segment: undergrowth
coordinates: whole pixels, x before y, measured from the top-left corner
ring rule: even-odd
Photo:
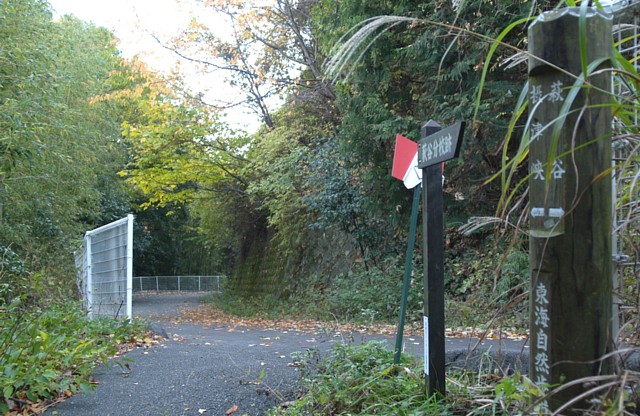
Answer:
[[[478,329],[497,328],[511,328],[521,332],[528,327],[528,255],[520,243],[514,247],[509,247],[506,241],[495,242],[493,238],[482,235],[469,238],[454,230],[448,230],[444,275],[445,283],[445,313],[447,326],[452,328],[473,327]],[[386,260],[366,267],[356,263],[349,272],[333,276],[310,275],[300,277],[295,291],[288,296],[277,297],[267,294],[240,297],[230,281],[222,294],[211,300],[216,306],[231,314],[244,317],[316,319],[370,325],[375,323],[388,324],[397,324],[400,310],[404,267],[404,258],[391,256]],[[423,270],[422,257],[416,248],[407,303],[406,322],[421,325],[423,313]]]
[[[79,304],[73,303],[60,304],[44,307],[24,304],[22,297],[16,297],[9,303],[0,303],[0,385],[2,389],[0,400],[0,413],[4,414],[13,410],[26,408],[35,403],[73,394],[80,390],[89,391],[92,387],[90,374],[94,365],[100,361],[104,362],[118,352],[119,346],[143,336],[147,329],[147,323],[138,320],[130,322],[103,318],[90,320]]]
[[[297,400],[271,410],[268,414],[272,416],[345,415],[392,415],[396,416],[425,415],[465,415],[469,416],[508,415],[556,415],[567,414],[562,411],[552,413],[545,404],[550,398],[549,393],[545,393],[546,387],[537,385],[521,372],[506,376],[493,365],[489,356],[473,371],[461,369],[449,369],[446,380],[446,399],[426,398],[425,380],[422,371],[422,363],[403,356],[399,364],[393,364],[393,352],[384,341],[373,341],[361,345],[335,344],[327,354],[321,355],[318,350],[310,350],[296,357],[301,370],[301,384],[304,394]],[[591,400],[592,408],[575,414],[594,415],[630,415],[635,414],[640,374],[626,371],[621,376],[612,376],[602,380],[581,380],[594,386]],[[612,384],[607,390],[598,388]]]
[[[421,363],[403,356],[399,365],[393,364],[393,353],[384,342],[372,341],[366,344],[356,345],[336,344],[325,358],[320,358],[317,351],[307,352],[298,359],[303,369],[301,383],[306,394],[286,408],[272,409],[270,416],[333,415],[443,415],[468,414],[483,415],[498,414],[509,415],[523,407],[529,407],[542,392],[524,376],[519,374],[504,378],[498,377],[487,367],[476,373],[461,371],[450,374],[447,380],[447,400],[437,400],[425,397],[425,384]]]

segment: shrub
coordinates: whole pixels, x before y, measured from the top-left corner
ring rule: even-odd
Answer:
[[[404,356],[400,365],[393,365],[393,353],[384,341],[372,341],[366,344],[355,346],[336,343],[326,358],[319,360],[315,352],[311,351],[300,357],[300,362],[303,367],[302,384],[307,393],[287,409],[273,409],[271,415],[287,415],[292,416],[305,415],[362,414],[406,415],[411,414],[442,414],[438,411],[446,411],[447,406],[438,404],[424,398],[424,384],[419,375],[419,370],[415,373],[408,359]]]
[[[369,325],[372,321],[381,322],[397,322],[400,311],[404,268],[391,262],[385,267],[356,267],[346,274],[334,277],[326,291],[327,297],[328,309],[339,318],[348,321],[357,321]],[[412,285],[409,292],[407,312],[409,321],[416,319],[422,320],[422,275],[416,265],[413,271]]]
[[[28,278],[29,274],[23,261],[10,247],[0,246],[0,302],[10,303],[13,298],[24,293],[28,285]]]
[[[56,397],[61,393],[76,393],[78,389],[89,390],[91,386],[89,376],[93,367],[100,359],[104,361],[117,352],[117,345],[127,342],[146,330],[146,323],[102,319],[90,320],[77,303],[54,305],[45,309],[38,307],[26,307],[22,303],[22,297],[16,297],[10,304],[2,303],[0,309],[0,386],[3,386],[0,402],[0,412],[7,413],[14,402],[35,402]]]

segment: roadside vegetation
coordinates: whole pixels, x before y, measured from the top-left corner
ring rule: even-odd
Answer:
[[[446,381],[447,398],[426,397],[422,363],[413,361],[406,357],[397,365],[393,364],[393,354],[384,343],[372,341],[366,344],[356,346],[336,344],[327,356],[321,357],[313,349],[299,356],[298,363],[301,367],[301,384],[305,393],[299,400],[288,402],[270,412],[270,416],[335,415],[459,415],[477,416],[500,415],[549,415],[543,404],[549,397],[545,390],[521,373],[504,374],[487,355],[474,369],[465,368],[449,369]],[[637,415],[639,374],[626,374],[624,381],[614,377],[609,377],[610,386],[598,392],[589,409],[581,413],[588,415]],[[561,415],[568,409],[562,409],[556,414]]]
[[[504,244],[483,246],[492,239],[483,235],[482,238],[469,238],[457,244],[464,244],[465,257],[447,256],[445,266],[446,307],[447,327],[454,329],[474,329],[479,332],[490,329],[525,333],[528,326],[528,256],[523,247],[507,250]],[[332,277],[331,284],[327,286],[322,276],[306,278],[300,285],[308,285],[309,290],[299,296],[283,299],[260,295],[238,297],[232,287],[225,287],[222,294],[213,296],[211,300],[213,305],[238,316],[271,318],[282,317],[356,323],[365,325],[375,323],[394,324],[398,322],[402,284],[401,279],[389,276],[402,276],[404,265],[399,257],[385,265],[368,267],[357,266],[348,272]],[[408,299],[407,321],[421,327],[423,294],[422,255],[417,253],[412,273],[413,277]],[[451,235],[460,234],[452,228]]]
[[[73,254],[84,232],[132,213],[136,215],[134,259],[135,275],[227,274],[225,293],[214,301],[229,312],[244,316],[308,318],[362,324],[397,323],[412,193],[390,175],[396,133],[418,141],[421,124],[432,118],[445,126],[456,120],[469,120],[460,159],[447,164],[444,171],[446,327],[522,332],[527,330],[529,281],[526,227],[526,141],[525,105],[519,96],[526,79],[526,18],[572,2],[480,0],[450,1],[274,0],[271,8],[258,1],[200,2],[227,20],[230,35],[222,37],[197,18],[174,39],[158,39],[196,70],[222,77],[239,91],[235,102],[189,91],[180,74],[156,74],[138,59],[123,59],[113,33],[67,15],[55,21],[46,0],[0,1],[0,335],[0,411],[32,409],[39,400],[53,400],[90,386],[90,366],[115,354],[119,345],[144,340],[144,322],[89,321],[79,307]],[[525,376],[496,373],[493,369],[452,372],[448,380],[449,400],[437,403],[424,398],[420,364],[406,360],[394,367],[388,351],[373,343],[362,347],[338,346],[326,360],[302,356],[304,396],[280,414],[534,414],[542,395]],[[620,126],[614,139],[633,151],[617,164],[626,175],[619,204],[632,208],[619,228],[630,231],[620,239],[636,256],[638,126],[633,115],[638,111],[636,57],[616,55],[613,63],[618,82],[629,86],[629,95],[615,97],[613,108]],[[621,415],[637,413],[638,374],[624,369],[614,376],[597,380],[592,412]],[[632,348],[638,345],[638,277],[630,267],[621,277],[629,310],[624,338]],[[407,319],[419,327],[422,319],[422,242],[417,239]],[[262,121],[256,132],[236,131],[223,121],[222,112],[242,104]],[[341,45],[367,23],[374,23],[358,49],[327,66]]]
[[[18,297],[0,306],[0,369],[0,384],[2,388],[2,399],[0,403],[0,414],[39,414],[54,403],[65,399],[81,390],[87,392],[91,391],[95,384],[91,376],[94,367],[99,363],[122,366],[126,365],[127,358],[113,358],[130,348],[151,344],[152,337],[145,322],[115,320],[107,318],[89,320],[82,306],[71,301],[43,307],[28,305],[23,297]]]

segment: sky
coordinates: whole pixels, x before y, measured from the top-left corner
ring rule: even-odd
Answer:
[[[152,65],[158,70],[168,70],[175,59],[168,51],[163,50],[151,36],[148,32],[156,34],[163,38],[167,39],[179,32],[180,28],[188,24],[191,14],[198,11],[189,8],[186,2],[178,3],[178,0],[49,0],[55,15],[72,14],[84,21],[89,21],[112,30],[121,42],[120,48],[124,56],[129,58],[136,54],[140,54]]]
[[[73,14],[78,18],[110,29],[120,41],[119,47],[124,57],[129,58],[137,55],[152,68],[158,71],[168,72],[176,65],[177,56],[162,47],[150,34],[154,33],[159,39],[167,40],[179,33],[180,29],[186,27],[193,15],[200,19],[204,17],[205,10],[193,0],[48,0],[52,7],[55,17],[67,14]],[[192,88],[198,90],[208,89],[224,94],[227,98],[235,94],[225,84],[221,84],[219,77],[205,77],[194,72],[188,76],[188,81]],[[249,115],[241,109],[230,110],[227,121],[233,126],[254,132],[258,124],[256,115]]]

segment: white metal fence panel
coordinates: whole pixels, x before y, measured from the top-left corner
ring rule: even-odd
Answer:
[[[84,239],[82,250],[76,254],[76,264],[79,270],[78,287],[84,303],[91,317],[106,316],[117,318],[132,316],[133,238],[133,215],[130,214],[125,218],[111,223],[86,233]]]
[[[640,270],[638,258],[640,251],[640,192],[638,181],[640,173],[640,138],[637,133],[638,123],[638,93],[636,84],[629,81],[629,77],[614,75],[613,81],[614,93],[618,101],[625,104],[630,122],[624,123],[614,117],[615,135],[612,142],[614,159],[613,185],[614,195],[613,247],[614,273],[613,277],[614,295],[614,313],[613,330],[619,339],[629,339],[628,331],[640,317],[638,307],[640,303]],[[640,54],[639,19],[640,3],[636,1],[607,0],[602,4],[614,15],[613,30],[614,42],[621,55],[638,71]]]

